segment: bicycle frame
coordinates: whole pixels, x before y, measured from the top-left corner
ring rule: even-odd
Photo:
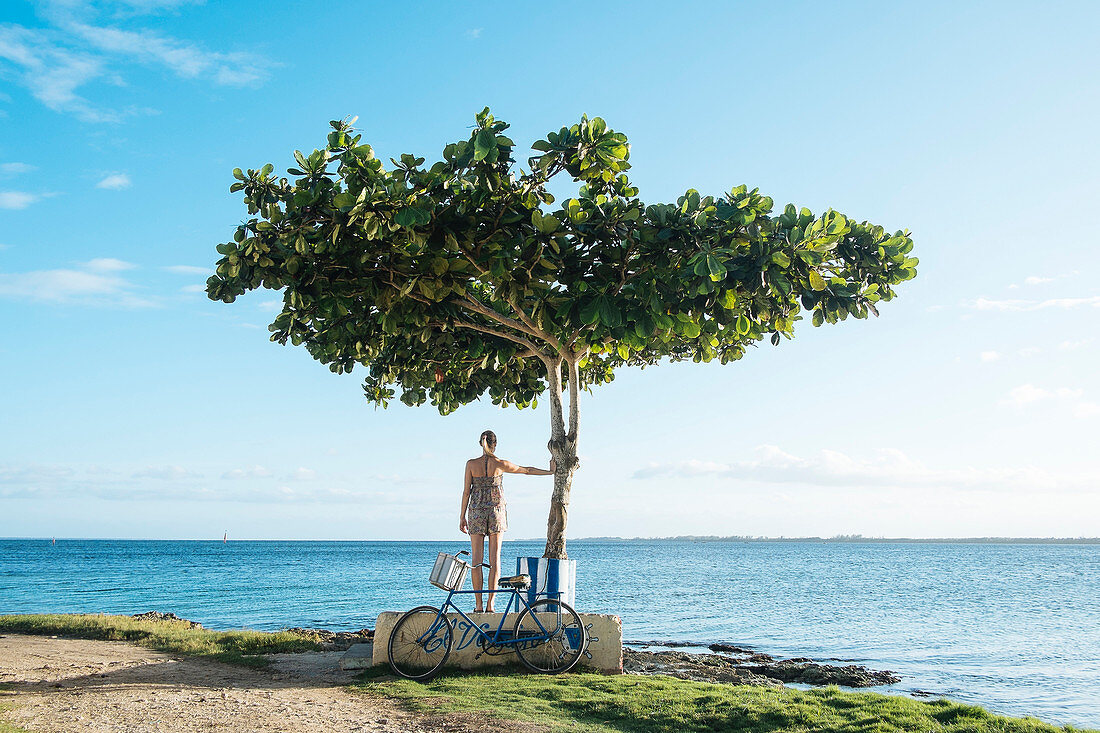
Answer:
[[[459,595],[490,592],[485,590],[451,590],[438,612],[436,618],[430,626],[417,640],[421,643],[435,633],[441,620],[445,623],[451,623],[446,618],[449,609],[451,609],[464,619],[471,629],[475,631],[485,645],[517,645],[521,643],[542,642],[550,639],[550,632],[543,626],[536,613],[529,614],[542,633],[538,636],[527,636],[520,638],[501,638],[506,620],[514,599],[516,603],[515,613],[520,613],[524,610],[529,610],[530,606],[517,589],[512,588],[503,590],[499,589],[493,593],[507,592],[510,596],[508,603],[501,615],[500,623],[491,636],[451,601],[454,595]]]

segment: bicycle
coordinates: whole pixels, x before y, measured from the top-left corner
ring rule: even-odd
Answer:
[[[464,572],[457,588],[449,588],[448,596],[441,607],[421,606],[411,609],[399,618],[390,634],[387,651],[389,664],[397,675],[414,680],[427,680],[436,675],[445,663],[451,652],[455,631],[446,614],[450,608],[468,623],[481,650],[475,658],[514,650],[522,664],[533,672],[549,674],[564,673],[575,666],[586,649],[588,641],[587,631],[576,610],[559,599],[539,598],[529,605],[521,592],[530,588],[530,576],[521,575],[498,579],[497,593],[505,592],[510,596],[496,630],[491,632],[484,629],[453,603],[453,596],[489,591],[461,590]],[[518,615],[510,632],[503,629],[513,602]],[[460,551],[458,555],[468,555],[469,551]],[[477,567],[490,568],[486,562]]]

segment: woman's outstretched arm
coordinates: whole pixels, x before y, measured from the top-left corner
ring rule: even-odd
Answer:
[[[549,469],[544,469],[532,467],[519,466],[505,459],[497,459],[498,465],[507,473],[533,475],[552,475],[555,471],[554,459],[551,458]]]

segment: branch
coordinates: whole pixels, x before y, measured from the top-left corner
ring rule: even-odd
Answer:
[[[520,319],[528,328],[528,332],[535,336],[542,338],[557,350],[562,356],[566,356],[562,344],[557,338],[537,327],[532,320],[523,309],[518,306],[511,298],[504,299]]]
[[[454,298],[449,302],[473,311],[510,328],[536,338],[545,338],[537,329],[529,329],[525,324],[501,314],[471,297],[467,296],[463,298]]]
[[[515,336],[506,332],[472,323],[461,321],[455,321],[454,326],[465,328],[500,337],[526,347],[530,353],[516,354],[522,357],[531,356],[535,356],[545,363],[549,365],[549,357],[543,353],[530,341],[522,337]]]

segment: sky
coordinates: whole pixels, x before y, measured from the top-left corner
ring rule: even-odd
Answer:
[[[261,290],[228,305],[207,300],[202,285],[246,209],[229,190],[233,167],[292,166],[292,152],[323,146],[329,120],[358,114],[357,126],[383,160],[409,151],[436,160],[445,144],[468,136],[476,112],[489,105],[521,148],[583,115],[600,116],[631,139],[632,176],[646,202],[673,201],[690,187],[716,196],[743,182],[776,199],[912,232],[920,272],[875,319],[796,329],[796,339],[759,347],[732,365],[686,363],[620,371],[615,381],[583,396],[580,455],[569,519],[569,537],[702,535],[951,537],[1100,535],[1100,284],[1098,95],[1100,91],[1100,5],[1093,3],[547,3],[207,3],[178,0],[7,0],[0,19],[0,537],[369,539],[463,539],[457,529],[463,460],[479,454],[478,435],[488,427],[499,435],[498,454],[523,465],[547,465],[548,407],[519,411],[477,402],[443,418],[429,407],[376,409],[362,398],[361,374],[334,376],[301,349],[270,343],[266,327],[279,309],[279,293]],[[551,478],[508,476],[510,538],[544,537]]]

